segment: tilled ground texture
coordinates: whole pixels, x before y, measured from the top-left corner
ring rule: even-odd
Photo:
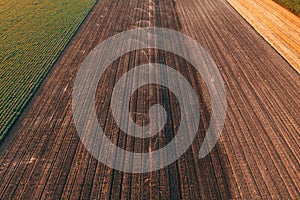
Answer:
[[[275,2],[271,0],[227,0],[241,15],[244,18],[254,27],[254,29],[264,37],[290,64],[300,73],[300,19],[295,15],[281,6]]]
[[[299,95],[300,81],[297,73],[225,0],[141,1],[116,1],[104,0],[99,1],[52,70],[19,120],[0,147],[0,199],[18,198],[29,199],[89,199],[123,198],[142,199],[204,199],[255,198],[296,199],[300,197],[300,166],[299,162],[300,102]],[[180,114],[175,96],[165,88],[152,85],[140,88],[133,94],[130,106],[132,117],[138,124],[147,123],[147,106],[157,102],[164,105],[170,116],[163,131],[156,136],[148,139],[140,139],[131,137],[122,132],[114,121],[109,108],[111,94],[115,83],[130,69],[141,64],[156,62],[167,64],[181,73],[189,80],[199,99],[201,119],[197,136],[189,150],[174,163],[158,171],[142,174],[124,173],[108,168],[92,157],[81,142],[76,132],[72,117],[71,101],[72,89],[77,72],[83,61],[91,50],[111,35],[140,26],[155,26],[173,29],[186,34],[199,42],[209,53],[215,61],[225,82],[228,105],[225,127],[218,143],[211,153],[203,159],[198,159],[198,153],[210,119],[210,101],[207,89],[201,77],[187,61],[180,57],[171,53],[154,49],[136,51],[124,55],[114,62],[105,72],[99,83],[96,98],[98,119],[106,134],[112,142],[129,151],[146,152],[164,147],[173,137],[179,125]]]

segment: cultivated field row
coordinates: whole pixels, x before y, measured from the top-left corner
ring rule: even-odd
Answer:
[[[269,0],[227,0],[241,15],[244,18],[253,26],[255,30],[259,33],[283,56],[298,73],[300,73],[300,22],[299,18],[290,12],[273,1]]]
[[[0,2],[1,9],[0,16],[0,37],[1,41],[0,52],[0,138],[0,143],[7,133],[31,98],[38,87],[44,79],[47,74],[86,16],[94,4],[96,0],[78,0],[70,2],[65,0],[57,2],[48,0],[44,1],[37,1],[33,0],[19,1],[4,0]]]
[[[18,198],[31,199],[121,199],[242,199],[272,198],[277,199],[297,199],[300,195],[299,133],[300,129],[299,119],[300,101],[298,97],[300,85],[299,75],[225,0],[188,0],[176,1],[172,0],[158,1],[141,0],[121,1],[102,0],[98,2],[84,23],[53,68],[27,108],[0,147],[0,199]],[[169,117],[164,130],[152,138],[142,139],[131,137],[120,130],[112,116],[110,109],[110,97],[115,84],[128,70],[141,64],[156,62],[167,64],[177,70],[189,80],[198,97],[200,107],[201,119],[197,136],[192,145],[184,155],[171,165],[158,171],[142,174],[124,173],[108,168],[91,156],[79,139],[73,121],[71,105],[72,89],[77,72],[88,53],[100,43],[109,37],[126,30],[143,26],[155,26],[173,29],[186,34],[199,42],[208,52],[215,61],[225,82],[228,105],[225,127],[217,145],[207,157],[199,160],[198,155],[210,118],[210,98],[203,79],[186,60],[169,52],[152,49],[135,51],[124,55],[109,66],[99,83],[95,99],[99,123],[112,142],[125,150],[137,152],[146,152],[164,147],[175,136],[180,120],[180,109],[174,95],[165,88],[151,85],[140,88],[132,97],[130,108],[133,118],[138,125],[149,122],[147,108],[154,103],[161,103],[166,109]],[[181,85],[177,76],[166,82]],[[113,152],[107,152],[107,157],[119,158]],[[140,81],[143,77],[137,76],[135,81]],[[154,74],[158,78],[162,78],[162,74]],[[98,141],[94,140],[95,147]]]

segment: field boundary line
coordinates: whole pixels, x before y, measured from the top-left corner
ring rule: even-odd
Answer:
[[[291,66],[300,74],[300,21],[298,17],[280,5],[275,2],[271,0],[226,0],[248,23],[270,44]]]
[[[96,5],[98,1],[99,0],[96,0],[91,7],[87,10],[86,14],[82,19],[82,20],[75,28],[73,33],[68,41],[66,41],[64,46],[57,54],[51,62],[53,62],[52,63],[48,69],[44,72],[42,76],[38,81],[30,93],[24,101],[21,106],[18,113],[13,118],[7,125],[7,126],[2,133],[0,131],[0,144],[4,141],[7,135],[17,121],[21,115],[22,113],[33,98],[38,89],[42,84],[59,59],[64,52],[68,47],[79,30],[80,28],[86,20],[87,18],[93,10]]]

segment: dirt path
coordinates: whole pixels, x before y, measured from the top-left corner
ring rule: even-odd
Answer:
[[[290,63],[292,67],[294,67],[300,74],[300,19],[292,13],[287,10],[275,2],[271,0],[227,0],[255,29],[259,33]]]
[[[94,9],[61,57],[15,126],[0,147],[0,199],[16,198],[31,199],[88,199],[124,198],[141,199],[219,199],[239,198],[252,199],[262,197],[279,199],[298,198],[300,194],[299,148],[300,134],[299,116],[300,104],[299,94],[300,82],[299,75],[225,0],[212,1],[208,0],[160,1],[116,1],[104,0],[98,2]],[[164,88],[151,86],[141,88],[134,94],[130,108],[133,118],[139,125],[147,121],[147,106],[158,102],[164,105],[170,117],[164,130],[156,137],[144,140],[131,137],[119,130],[108,109],[111,95],[115,82],[128,70],[141,64],[155,61],[171,66],[183,74],[191,83],[199,99],[201,118],[198,135],[190,149],[176,162],[161,170],[144,174],[135,174],[123,173],[106,167],[91,156],[79,139],[72,119],[71,98],[73,84],[77,72],[84,59],[95,46],[114,34],[139,26],[150,25],[174,29],[186,34],[198,41],[211,55],[217,65],[226,85],[228,108],[224,131],[217,145],[209,155],[203,159],[198,159],[198,154],[210,117],[210,103],[207,89],[202,79],[184,59],[169,52],[154,50],[132,52],[121,57],[112,64],[100,81],[96,95],[98,119],[106,134],[118,146],[129,151],[144,152],[160,148],[168,143],[176,133],[180,116],[175,96]]]

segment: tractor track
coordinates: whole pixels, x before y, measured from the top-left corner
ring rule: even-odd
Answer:
[[[173,0],[155,1],[150,0],[114,1],[99,1],[86,19],[29,104],[0,147],[0,199],[60,199],[124,199],[204,199],[255,198],[296,199],[300,197],[300,159],[299,154],[300,142],[300,100],[299,95],[300,81],[299,74],[224,0],[189,0],[177,1]],[[210,117],[210,104],[209,95],[204,82],[187,61],[172,53],[153,49],[136,51],[123,55],[108,68],[99,83],[96,98],[98,119],[105,133],[113,143],[128,151],[143,152],[163,147],[173,138],[179,125],[180,114],[175,96],[163,87],[150,86],[139,88],[132,99],[130,107],[133,119],[139,124],[147,122],[146,109],[154,103],[162,103],[168,111],[170,117],[164,130],[151,139],[138,139],[125,134],[118,127],[109,109],[111,93],[115,84],[129,69],[142,64],[157,62],[167,64],[181,73],[189,80],[199,99],[201,119],[197,136],[189,150],[174,163],[158,171],[142,174],[130,174],[111,169],[94,159],[81,142],[76,132],[72,116],[72,88],[78,69],[89,52],[105,39],[116,34],[140,26],[156,26],[172,29],[186,34],[200,43],[208,52],[216,63],[224,80],[227,94],[228,107],[224,130],[218,143],[209,155],[202,159],[198,159],[198,153],[207,129]],[[169,82],[179,83],[178,76]],[[143,77],[135,77],[138,81]]]

